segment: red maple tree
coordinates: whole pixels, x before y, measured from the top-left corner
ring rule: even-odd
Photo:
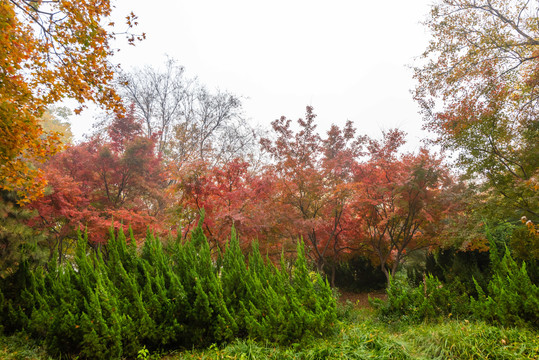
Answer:
[[[405,143],[405,134],[397,129],[385,132],[382,141],[369,140],[368,153],[368,160],[358,165],[355,169],[356,196],[354,200],[354,207],[357,223],[358,237],[368,245],[369,250],[381,267],[388,280],[395,274],[399,266],[407,256],[418,250],[432,248],[440,244],[444,222],[458,206],[452,196],[453,180],[448,170],[442,163],[440,159],[434,156],[425,149],[421,149],[417,154],[399,152],[399,148]]]
[[[51,249],[58,248],[61,257],[65,249],[64,240],[72,239],[77,230],[87,230],[92,244],[100,244],[104,242],[111,225],[115,228],[130,226],[138,238],[143,237],[148,226],[157,231],[166,230],[158,219],[163,219],[166,202],[164,191],[166,183],[163,174],[163,165],[159,155],[154,152],[155,140],[144,136],[139,122],[131,111],[125,116],[115,118],[109,125],[105,134],[96,134],[87,141],[70,147],[50,160],[43,169],[49,185],[49,190],[47,195],[33,202],[29,205],[38,211],[38,217],[33,220],[33,225],[51,233]]]

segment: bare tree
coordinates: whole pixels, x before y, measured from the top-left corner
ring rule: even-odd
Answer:
[[[203,160],[214,164],[227,161],[235,157],[246,155],[255,149],[257,136],[256,132],[248,123],[243,116],[242,106],[240,98],[228,92],[220,91],[211,92],[196,80],[185,76],[185,69],[173,59],[167,59],[164,70],[153,68],[149,66],[120,75],[121,93],[125,100],[135,105],[137,115],[145,121],[147,135],[159,137],[158,149],[167,158],[180,166],[186,162]]]
[[[159,136],[158,150],[162,152],[166,143],[168,142],[172,127],[183,117],[184,112],[183,105],[193,81],[186,78],[184,74],[184,67],[177,64],[175,60],[167,59],[164,71],[157,70],[149,66],[129,72],[122,73],[120,77],[121,93],[125,100],[135,105],[137,116],[145,121],[147,136]]]

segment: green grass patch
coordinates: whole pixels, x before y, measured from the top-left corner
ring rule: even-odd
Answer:
[[[11,336],[0,336],[0,359],[7,360],[24,360],[28,359],[45,360],[53,360],[46,353],[44,349],[27,335],[23,333],[18,333]]]
[[[519,327],[509,328],[495,326],[480,322],[470,322],[466,320],[448,320],[444,322],[411,324],[388,325],[377,320],[372,312],[365,308],[347,313],[347,319],[341,324],[338,332],[321,340],[311,340],[284,347],[266,343],[260,343],[250,340],[237,341],[222,348],[215,346],[205,350],[190,351],[169,354],[162,359],[168,360],[191,359],[350,359],[463,359],[539,359],[539,335],[537,331]]]
[[[426,358],[431,359],[529,359],[539,359],[539,332],[523,328],[511,328],[499,327],[480,322],[470,322],[465,321],[451,321],[440,324],[423,324],[409,328],[401,336],[410,342],[412,349]]]
[[[214,344],[207,348],[189,351],[173,351],[167,354],[145,353],[139,351],[140,359],[149,360],[212,359],[302,359],[308,360],[323,359],[441,359],[539,359],[539,331],[521,327],[501,327],[481,322],[472,322],[465,320],[449,320],[441,322],[429,323],[389,325],[378,320],[371,309],[348,309],[346,316],[333,333],[322,339],[309,338],[286,346],[249,339],[236,340],[229,344],[220,346]],[[0,338],[0,359],[26,359],[47,360],[52,359],[34,342],[23,334]]]

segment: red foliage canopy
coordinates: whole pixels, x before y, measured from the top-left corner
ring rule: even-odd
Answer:
[[[30,205],[40,213],[33,223],[55,234],[56,241],[60,242],[72,236],[77,229],[88,228],[90,239],[94,244],[103,242],[112,223],[115,228],[131,226],[136,236],[143,237],[148,226],[157,231],[165,230],[157,220],[163,216],[165,207],[163,166],[160,157],[154,152],[155,140],[144,136],[141,125],[131,111],[124,117],[116,117],[108,127],[106,135],[97,134],[87,141],[69,148],[51,159],[46,165],[44,171],[51,190],[46,196],[35,201]]]

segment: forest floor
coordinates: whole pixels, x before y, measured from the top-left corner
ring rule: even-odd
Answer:
[[[374,298],[378,298],[384,300],[388,297],[384,289],[368,292],[361,292],[341,291],[339,299],[339,302],[344,305],[349,301],[357,308],[370,308],[369,297]]]

